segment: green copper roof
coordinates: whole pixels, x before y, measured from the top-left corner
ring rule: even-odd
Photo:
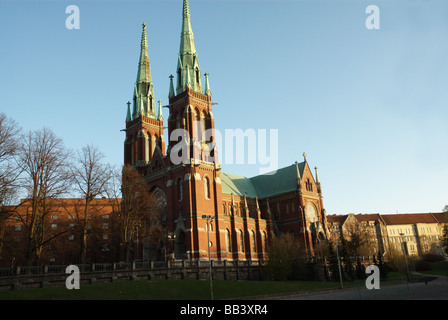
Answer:
[[[232,194],[240,196],[245,196],[253,198],[257,197],[261,199],[270,197],[288,192],[297,190],[297,173],[296,164],[278,169],[275,174],[268,174],[260,175],[250,178],[235,175],[222,172],[221,174],[222,192],[225,194]],[[303,176],[303,171],[305,163],[298,163],[299,173]]]
[[[191,27],[190,12],[188,0],[184,0],[183,3],[182,22],[181,37],[177,70],[177,78],[176,95],[186,90],[186,88],[189,83],[192,90],[202,93],[202,89],[199,64],[195,45],[193,32]]]
[[[146,25],[144,22],[142,26],[143,27],[141,41],[141,49],[136,82],[134,87],[132,120],[134,119],[142,114],[149,118],[156,119],[154,91],[151,75],[148,51],[148,45],[146,29]]]
[[[143,23],[143,28],[141,42],[141,49],[137,77],[136,84],[144,82],[150,83],[151,81],[151,76],[149,59],[148,54],[148,46],[146,29],[146,25],[147,24]]]
[[[254,185],[250,178],[235,175],[222,172],[220,176],[221,180],[222,189],[222,193],[227,194],[232,194],[242,196],[246,195],[248,197],[254,198],[258,196],[257,190],[256,190]]]

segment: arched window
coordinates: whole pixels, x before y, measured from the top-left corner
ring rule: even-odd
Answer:
[[[196,119],[195,117],[196,122],[194,126],[195,128],[195,138],[197,141],[201,140],[201,114],[197,108],[196,111]]]
[[[181,85],[181,71],[180,67],[177,71],[178,86],[179,88]]]
[[[204,177],[204,191],[205,197],[206,199],[210,199],[210,185],[208,177]]]
[[[200,80],[200,78],[199,69],[197,68],[195,69],[196,79],[196,83],[199,84]]]
[[[150,143],[151,144],[150,138],[151,140],[151,136],[148,131],[145,141],[145,162],[147,163],[151,157],[152,153],[151,155]]]
[[[231,235],[229,230],[227,229],[226,228],[225,235],[226,251],[229,252],[231,252]]]
[[[201,129],[201,141],[205,142],[205,135],[206,127],[205,118],[205,114],[203,113],[201,113],[200,121]]]
[[[251,252],[255,252],[257,251],[256,248],[256,241],[255,234],[251,229],[250,231],[250,239],[252,246],[251,250],[253,251]]]
[[[238,230],[239,246],[239,250],[240,252],[244,252],[244,239],[243,232],[240,230]]]
[[[263,230],[262,235],[263,251],[266,251],[267,247],[267,239],[266,234]]]
[[[226,206],[227,205],[223,204],[223,213],[225,216],[226,212]]]

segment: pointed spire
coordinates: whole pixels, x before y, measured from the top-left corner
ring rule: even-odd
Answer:
[[[313,168],[315,169],[316,183],[321,183],[319,181],[317,167]]]
[[[205,75],[205,85],[204,94],[207,95],[211,95],[210,87],[208,78],[209,74],[207,73],[203,74]]]
[[[127,109],[126,122],[127,122],[131,121],[131,117],[130,108],[131,103],[129,100],[127,103]]]
[[[304,162],[307,162],[306,157],[307,156],[305,152],[302,153],[304,154],[302,154],[304,158]]]
[[[183,0],[182,22],[181,37],[177,70],[177,74],[180,78],[177,82],[176,93],[179,94],[185,91],[188,79],[186,78],[190,78],[190,84],[193,91],[202,93],[202,87],[200,77],[200,70],[198,60],[190,18],[190,10],[188,0]]]
[[[146,23],[143,23],[142,27],[141,48],[139,64],[138,70],[137,79],[136,83],[149,82],[151,82],[150,66],[148,52],[148,46],[146,28]]]
[[[173,75],[170,75],[170,80],[169,95],[168,97],[171,98],[175,96],[174,90],[173,79],[174,78]]]
[[[161,103],[163,102],[160,100],[159,101],[158,116],[157,120],[162,121],[163,121],[162,107]]]
[[[133,118],[142,114],[147,117],[154,119],[156,118],[155,107],[154,90],[151,77],[150,66],[148,52],[148,44],[146,28],[146,23],[143,23],[142,26],[141,47],[140,56],[138,67],[137,77],[134,90],[134,107]]]

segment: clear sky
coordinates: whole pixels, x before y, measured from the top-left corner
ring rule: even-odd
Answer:
[[[306,152],[310,167],[317,166],[324,196],[324,205],[328,214],[439,212],[448,202],[448,2],[443,0],[383,1],[343,0],[325,1],[240,1],[190,0],[191,19],[202,74],[208,72],[214,105],[215,128],[224,133],[225,129],[278,129],[278,166],[283,167],[303,160],[302,153]],[[168,104],[169,74],[175,74],[180,40],[182,0],[144,1],[0,1],[0,110],[18,122],[25,131],[49,127],[63,140],[67,147],[78,150],[87,143],[98,146],[111,164],[122,165],[126,102],[132,99],[138,64],[142,23],[148,26],[149,55],[156,99]],[[258,174],[262,163],[242,165],[222,163],[223,171],[251,177]],[[66,6],[77,5],[80,11],[80,29],[66,29]],[[372,4],[378,6],[380,29],[366,29],[367,6]],[[164,108],[164,120],[168,120],[168,111]]]

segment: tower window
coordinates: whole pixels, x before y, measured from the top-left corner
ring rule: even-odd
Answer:
[[[179,68],[177,72],[178,87],[182,86],[181,85],[181,69]]]
[[[204,183],[204,189],[205,197],[206,199],[210,199],[210,188],[209,179],[206,177],[205,176]]]
[[[200,80],[199,70],[197,67],[195,71],[196,71],[196,83],[199,84]]]
[[[205,135],[206,127],[205,120],[205,116],[202,112],[201,115],[200,121],[201,127],[201,139],[204,143],[205,141],[205,137],[206,139]]]

